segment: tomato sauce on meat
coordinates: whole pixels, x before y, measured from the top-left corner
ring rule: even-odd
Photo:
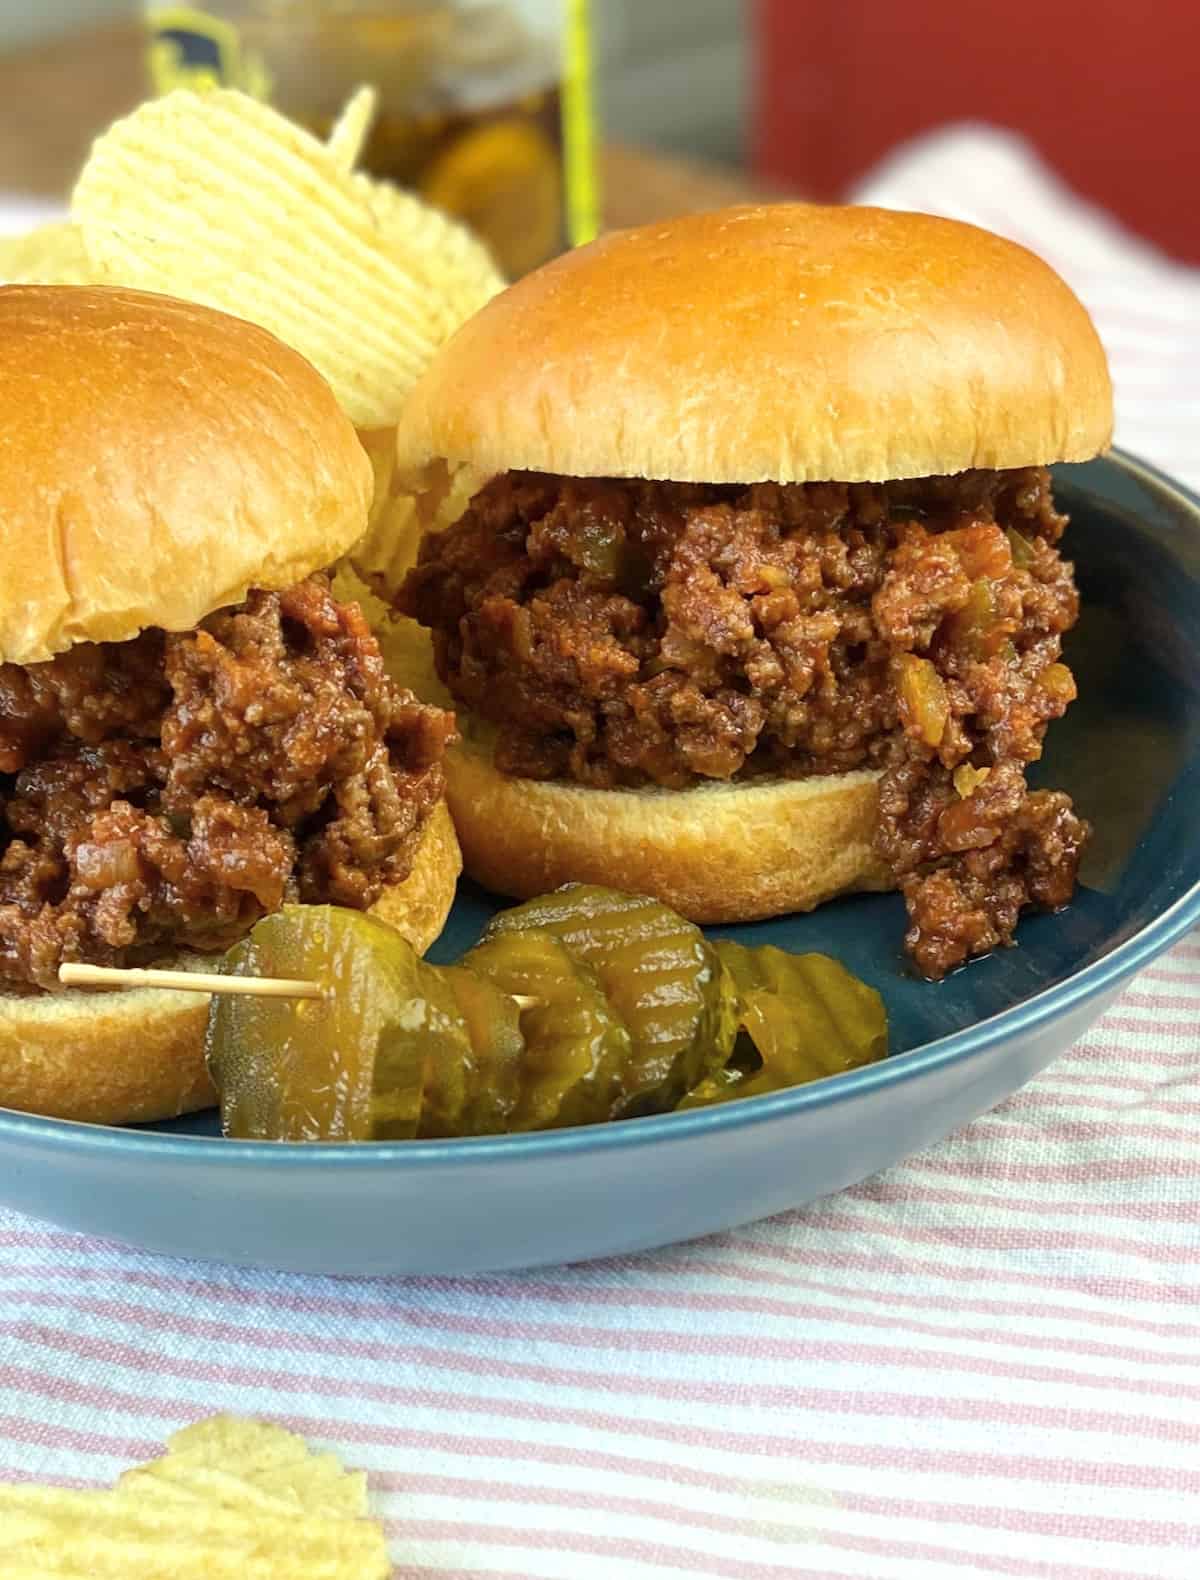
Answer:
[[[374,637],[357,607],[335,602],[326,579],[318,574],[281,593],[253,591],[241,605],[212,614],[193,632],[150,631],[121,644],[83,644],[44,664],[0,666],[0,984],[11,990],[54,986],[62,960],[127,965],[181,949],[222,950],[287,899],[364,908],[409,872],[422,830],[443,789],[442,758],[453,716],[419,703],[388,679]]]
[[[882,770],[877,848],[895,874],[910,911],[908,946],[918,969],[932,978],[1010,939],[1022,908],[1067,904],[1088,830],[1062,793],[1028,790],[1024,770],[1040,756],[1044,731],[1076,695],[1060,642],[1079,614],[1072,569],[1056,547],[1067,521],[1054,507],[1048,471],[1038,467],[882,483],[724,486],[508,473],[487,484],[453,527],[427,538],[397,604],[432,631],[438,670],[457,700],[497,726],[496,766],[518,777],[569,779],[599,788],[653,784],[683,789],[702,780],[833,774],[864,767]]]

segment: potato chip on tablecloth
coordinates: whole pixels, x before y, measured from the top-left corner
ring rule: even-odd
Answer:
[[[310,1580],[385,1580],[391,1570],[381,1528],[367,1517],[365,1476],[345,1471],[332,1454],[314,1454],[299,1436],[266,1424],[219,1415],[174,1435],[162,1457],[125,1473],[111,1491],[77,1491],[25,1485],[0,1486],[0,1573],[8,1580],[27,1577],[86,1576],[99,1580]]]

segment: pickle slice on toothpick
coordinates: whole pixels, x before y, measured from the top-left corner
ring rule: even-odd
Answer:
[[[531,928],[489,935],[463,959],[464,975],[475,974],[507,995],[519,995],[528,1006],[521,1011],[520,1026],[524,1047],[519,1067],[519,1096],[508,1125],[514,1131],[601,1122],[612,1116],[633,1051],[628,1030],[610,1006],[596,973],[547,930]]]
[[[431,1025],[443,1010],[437,978],[397,932],[367,915],[327,906],[295,905],[263,919],[224,959],[223,970],[236,976],[306,978],[324,990],[318,999],[269,999],[237,995],[212,998],[205,1048],[210,1070],[220,1095],[223,1132],[233,1138],[302,1141],[342,1141],[410,1137],[417,1132],[426,1082]]]

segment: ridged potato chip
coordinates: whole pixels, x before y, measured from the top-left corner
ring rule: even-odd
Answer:
[[[201,1420],[176,1432],[168,1439],[164,1458],[189,1461],[214,1468],[229,1468],[231,1462],[241,1474],[250,1475],[264,1467],[300,1463],[310,1458],[311,1452],[304,1439],[282,1427],[269,1423],[219,1413]],[[150,1462],[151,1466],[163,1463],[157,1460]]]
[[[374,475],[373,496],[368,518],[368,532],[373,530],[377,522],[390,507],[392,492],[392,483],[396,468],[396,435],[394,427],[358,431],[358,437],[371,462]]]
[[[145,104],[98,138],[73,194],[72,212],[91,260],[105,280],[191,299],[261,324],[304,355],[323,373],[356,427],[374,428],[396,423],[406,393],[454,326],[503,282],[485,272],[486,252],[450,221],[360,175],[349,175],[329,146],[265,105],[231,89],[198,93],[182,90]]]
[[[373,87],[364,86],[357,89],[340,113],[327,139],[327,146],[337,165],[347,172],[354,170],[362,154],[378,109],[378,92]]]
[[[366,531],[349,555],[357,573],[373,586],[394,593],[417,558],[421,539],[427,533],[437,531],[457,520],[487,477],[474,468],[462,466],[452,472],[442,463],[435,463],[418,478],[397,478],[395,429],[359,430],[357,435],[371,462],[374,474],[373,496]]]
[[[381,245],[394,260],[421,281],[440,308],[435,322],[440,343],[505,287],[506,281],[498,270],[487,247],[467,227],[408,192],[360,172],[353,175],[354,186],[371,213]]]
[[[89,284],[96,280],[96,271],[86,251],[80,228],[68,222],[53,222],[41,226],[21,236],[0,238],[0,284]]]
[[[399,587],[409,569],[416,563],[422,534],[422,527],[415,504],[410,498],[399,496],[377,501],[371,515],[368,530],[347,556],[358,574],[373,586],[391,593]]]
[[[228,1507],[275,1508],[282,1512],[299,1509],[316,1514],[350,1519],[366,1517],[367,1509],[366,1477],[360,1472],[347,1472],[333,1454],[314,1454],[301,1439],[284,1429],[268,1424],[219,1415],[178,1432],[169,1441],[165,1456],[123,1474],[118,1487],[124,1490],[136,1484],[141,1492],[209,1499]]]
[[[367,1517],[365,1477],[344,1470],[333,1455],[312,1453],[302,1439],[278,1427],[221,1415],[174,1434],[163,1457],[127,1472],[112,1491],[86,1492],[25,1485],[0,1486],[0,1573],[8,1580],[31,1576],[88,1576],[98,1580],[328,1580],[385,1580],[391,1569],[381,1528]]]

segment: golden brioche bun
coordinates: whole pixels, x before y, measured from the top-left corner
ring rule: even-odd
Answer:
[[[1111,386],[1104,353],[1086,310],[1048,264],[1018,245],[959,221],[871,208],[781,204],[739,207],[611,234],[552,262],[496,297],[452,336],[412,391],[399,428],[398,469],[405,476],[437,462],[470,466],[486,476],[518,468],[579,476],[617,476],[723,483],[885,480],[1090,458],[1109,444],[1112,426]]]
[[[458,833],[466,872],[495,893],[523,900],[571,881],[591,882],[657,897],[696,923],[742,922],[810,909],[844,891],[891,889],[895,881],[871,850],[877,812],[877,773],[865,771],[801,780],[766,779],[747,783],[710,782],[688,789],[597,790],[561,781],[530,781],[503,775],[493,765],[490,747],[465,739],[447,755],[447,799]]]
[[[71,991],[49,995],[0,995],[0,1106],[59,1118],[103,1124],[125,1124],[160,1120],[212,1106],[217,1099],[205,1069],[203,1043],[210,996],[149,988],[107,993]],[[439,803],[428,823],[409,878],[385,892],[371,912],[401,932],[422,953],[439,935],[453,900],[462,860],[446,806]],[[167,964],[211,970],[212,960],[195,955]]]
[[[489,477],[511,470],[717,483],[877,481],[1086,459],[1111,442],[1113,396],[1104,351],[1083,305],[1045,262],[1012,242],[954,220],[868,208],[784,204],[733,208],[609,235],[522,279],[457,330],[413,389],[399,428],[389,543],[368,539],[365,568],[396,586],[422,533],[446,528]],[[609,791],[507,778],[494,769],[484,733],[459,717],[465,739],[448,760],[448,796],[470,875],[502,894],[523,897],[575,878],[658,894],[697,922],[736,921],[806,909],[846,889],[891,887],[893,880],[870,850],[877,803],[875,774],[708,785],[685,791]],[[389,642],[420,695],[441,699],[429,681],[430,659],[408,633]]]
[[[186,631],[219,607],[241,602],[250,588],[283,589],[340,557],[365,529],[372,488],[372,466],[324,380],[304,359],[258,327],[193,304],[130,290],[65,286],[0,287],[0,660],[24,665],[50,658],[82,641],[127,641],[148,625]]]

